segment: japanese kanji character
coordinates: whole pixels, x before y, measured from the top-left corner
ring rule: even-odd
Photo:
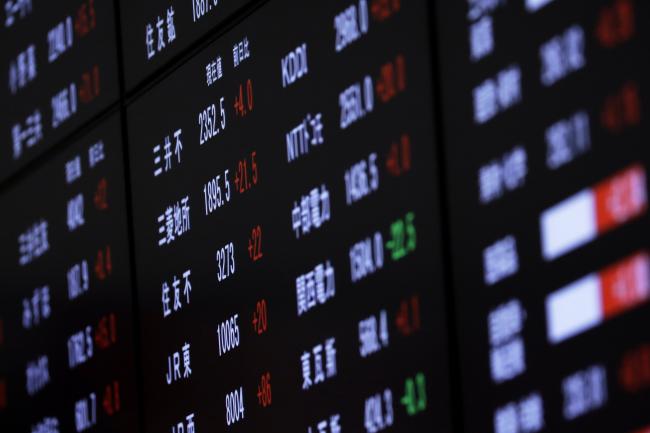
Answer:
[[[173,278],[172,286],[174,291],[174,302],[173,307],[174,311],[177,311],[182,308],[182,304],[180,294],[180,282],[175,275]]]
[[[180,203],[175,203],[174,206],[173,216],[174,222],[174,230],[177,237],[180,237],[184,232],[182,222],[182,215]]]
[[[310,120],[310,124],[312,131],[311,145],[314,146],[322,144],[324,141],[323,135],[323,131],[324,127],[322,121],[322,113],[317,113],[314,118]]]
[[[310,270],[305,276],[305,280],[307,299],[307,308],[310,309],[315,307],[317,300],[316,289],[314,277],[314,272]]]
[[[169,206],[165,212],[165,217],[166,239],[166,243],[169,244],[175,240],[174,229],[173,207]]]
[[[312,351],[314,359],[314,385],[325,381],[325,374],[323,368],[323,362],[322,355],[323,347],[320,343],[314,347]]]
[[[182,129],[179,129],[174,132],[175,144],[175,148],[174,153],[177,157],[178,162],[180,165],[181,161],[181,154],[183,147],[181,140]]]
[[[321,202],[321,223],[323,223],[330,220],[331,215],[330,206],[330,194],[325,185],[322,185],[321,188],[320,198]]]
[[[160,51],[165,48],[166,44],[165,43],[164,26],[164,22],[158,15],[156,24],[157,32],[157,51]]]
[[[311,369],[311,356],[309,352],[304,352],[301,357],[302,375],[303,379],[302,390],[306,390],[312,387]]]
[[[326,262],[325,269],[326,291],[326,296],[328,299],[335,296],[335,278],[334,269],[331,264],[329,260]]]
[[[170,6],[167,10],[167,21],[166,19],[167,27],[167,34],[168,38],[167,39],[168,43],[169,43],[173,42],[176,38],[176,34],[174,20],[174,11],[173,7]]]
[[[166,319],[171,313],[170,302],[170,293],[169,295],[170,290],[169,286],[167,282],[163,282],[162,285],[162,299],[163,311],[163,315]]]
[[[336,354],[337,354],[335,346],[335,338],[329,338],[326,342],[325,346],[326,354],[326,367],[327,377],[331,378],[337,375],[337,367]]]
[[[296,238],[300,238],[301,226],[302,228],[301,221],[301,210],[297,202],[294,201],[294,205],[292,211],[292,228],[295,232],[296,236]]]
[[[303,235],[308,234],[311,230],[312,222],[310,208],[310,203],[309,196],[302,196],[300,206],[301,211],[300,216],[301,214],[301,221],[302,233]]]
[[[314,276],[316,292],[316,298],[319,304],[324,304],[327,299],[325,288],[326,287],[325,282],[325,269],[323,264],[320,264],[315,267],[314,272]]]
[[[190,305],[190,294],[192,290],[192,287],[189,278],[191,274],[191,270],[186,270],[183,274],[184,281],[185,283],[183,292],[186,298],[186,303]]]
[[[191,368],[190,367],[190,343],[186,343],[182,346],[183,358],[184,370],[183,377],[186,378],[190,376],[192,372]]]
[[[189,197],[185,196],[181,201],[182,222],[183,228],[183,233],[184,233],[190,230],[190,214]]]
[[[147,59],[151,59],[156,53],[154,46],[153,29],[152,25],[147,23],[146,28],[146,32],[145,40],[147,55]]]
[[[172,163],[171,156],[172,158],[171,144],[170,137],[166,135],[164,142],[164,150],[165,168],[165,172],[170,171],[172,167]]]
[[[298,316],[302,315],[302,314],[308,312],[309,308],[307,304],[307,296],[305,278],[303,274],[296,279],[296,294],[297,302]]]
[[[311,223],[313,227],[318,228],[321,226],[321,209],[320,194],[318,189],[315,188],[311,190],[309,198],[310,202],[311,214]]]

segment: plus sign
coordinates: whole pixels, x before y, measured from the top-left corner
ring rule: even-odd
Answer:
[[[257,324],[258,322],[257,315],[258,314],[254,313],[252,323],[255,331],[256,330],[257,332]]]

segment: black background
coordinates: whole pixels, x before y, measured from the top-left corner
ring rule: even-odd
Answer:
[[[620,389],[618,371],[623,353],[647,341],[647,307],[642,307],[556,346],[547,344],[544,300],[548,294],[590,273],[601,269],[647,247],[647,216],[635,220],[552,262],[545,262],[541,254],[539,219],[541,212],[586,187],[591,186],[636,162],[646,166],[650,155],[642,143],[647,142],[647,81],[648,62],[640,60],[636,53],[648,44],[647,29],[641,24],[648,11],[647,3],[634,2],[637,24],[634,39],[613,49],[598,47],[596,28],[601,11],[616,2],[566,2],[556,1],[532,15],[526,12],[522,1],[499,8],[493,15],[496,47],[493,55],[475,64],[469,62],[468,30],[458,24],[466,21],[467,9],[458,2],[442,4],[438,22],[440,36],[445,138],[452,258],[457,309],[465,423],[467,431],[478,431],[491,425],[495,409],[538,390],[543,396],[547,431],[632,431],[646,420],[641,407],[647,399],[647,394],[632,396]],[[489,368],[488,312],[513,298],[520,299],[527,315],[524,326],[527,372],[521,377],[498,386],[492,385]],[[561,382],[564,377],[595,364],[604,364],[607,369],[609,401],[605,408],[569,423],[563,420]],[[540,82],[539,46],[576,23],[584,28],[586,67],[545,89]],[[474,126],[472,95],[474,87],[511,64],[519,64],[522,72],[522,103],[481,126]],[[528,154],[528,174],[525,186],[488,205],[479,205],[478,173],[480,166],[512,149],[516,145],[524,145]],[[580,110],[585,110],[590,116],[591,151],[553,172],[546,167],[545,129],[552,124]],[[637,82],[640,90],[641,124],[615,134],[607,131],[601,123],[601,111],[607,98],[629,81]],[[483,280],[483,248],[510,234],[516,235],[519,260],[519,273],[493,286],[486,286]]]
[[[94,431],[168,431],[192,412],[198,431],[316,431],[318,422],[340,413],[343,431],[364,431],[364,399],[391,388],[396,422],[389,431],[493,431],[494,410],[536,391],[544,398],[545,431],[591,431],[631,432],[647,424],[648,389],[630,395],[621,387],[619,375],[623,354],[649,341],[646,305],[556,346],[547,344],[544,300],[550,292],[648,247],[645,215],[550,263],[541,257],[539,216],[545,209],[635,163],[649,164],[646,95],[649,4],[636,0],[634,38],[610,49],[598,45],[596,27],[603,11],[618,0],[555,1],[531,15],[520,1],[502,2],[493,14],[495,53],[477,62],[470,62],[468,2],[386,1],[401,8],[383,23],[370,18],[369,32],[336,54],[334,16],[358,1],[299,2],[291,0],[248,1],[224,0],[194,24],[190,0],[121,1],[95,0],[99,27],[52,65],[47,64],[47,30],[85,3],[79,0],[52,3],[33,0],[33,12],[9,29],[0,26],[0,58],[5,66],[31,43],[37,44],[38,78],[13,96],[1,85],[0,207],[4,210],[0,235],[0,272],[8,288],[0,293],[0,312],[5,338],[0,341],[0,380],[6,378],[8,407],[0,410],[1,431],[28,431],[45,416],[58,416],[62,431],[74,431],[74,402],[96,391],[100,412],[104,385],[120,379],[122,408],[115,417],[100,415]],[[501,385],[492,384],[489,368],[488,312],[515,297],[527,311],[524,327],[527,373]],[[386,248],[384,268],[356,283],[350,283],[349,247],[379,231],[388,242],[391,223],[414,211],[418,250],[395,263]],[[369,74],[376,85],[381,67],[399,55],[406,59],[407,89],[385,104],[375,95],[375,110],[343,131],[340,127],[339,93]],[[547,89],[540,82],[539,46],[576,23],[584,28],[586,66]],[[472,91],[477,85],[514,63],[522,70],[522,102],[482,126],[474,125]],[[597,363],[607,368],[608,402],[604,407],[568,423],[562,417],[562,379]],[[487,205],[479,205],[478,168],[520,144],[526,148],[529,169],[524,186]],[[591,150],[555,171],[546,168],[546,127],[580,110],[590,115]],[[119,316],[119,344],[71,372],[67,367],[67,337],[111,311]],[[101,69],[102,95],[54,132],[50,127],[50,97],[94,65]],[[110,242],[115,270],[108,282],[95,285],[77,301],[67,302],[65,274],[70,266],[86,257],[92,266],[97,249]],[[297,317],[295,278],[329,259],[336,271],[336,297]],[[331,196],[331,221],[297,240],[290,223],[293,203],[324,183]],[[608,132],[600,120],[606,99],[631,80],[638,84],[641,122],[618,133]],[[483,281],[483,249],[510,233],[517,237],[518,273],[489,288]],[[336,337],[338,375],[303,392],[300,355],[331,337]],[[350,206],[345,203],[344,172],[376,151],[380,173],[380,189]],[[324,143],[287,164],[285,135],[309,114],[322,113]],[[25,268],[17,266],[17,236],[41,216],[50,222],[50,252]],[[185,196],[190,196],[191,230],[169,246],[158,247],[158,215]],[[358,321],[384,310],[389,314],[390,346],[366,358],[359,357]],[[10,127],[39,107],[43,116],[44,140],[13,162]],[[50,284],[53,316],[30,332],[21,329],[22,299],[44,283]],[[64,163],[99,139],[104,140],[107,158],[73,185],[65,185]],[[163,320],[160,287],[191,268],[192,302]],[[144,27],[165,16],[169,6],[175,11],[176,40],[147,62]],[[155,179],[152,149],[182,127],[182,163]],[[198,112],[224,97],[227,127],[216,137],[199,146]],[[203,185],[229,168],[232,200],[207,217],[203,210]],[[406,378],[426,374],[428,406],[425,412],[409,418],[400,402]],[[48,352],[52,382],[31,400],[25,393],[25,363]],[[303,42],[308,44],[309,74],[283,89],[280,60]],[[406,132],[411,137],[413,168],[399,177],[389,176],[384,164],[389,149]],[[394,325],[400,301],[419,295],[423,329],[407,338]],[[165,382],[167,357],[191,342],[192,377],[168,386]],[[257,156],[260,183],[244,194],[234,192],[235,168],[254,150]],[[218,357],[216,326],[238,313],[241,346]],[[86,226],[69,234],[64,220],[67,200],[82,190],[86,199]],[[224,395],[243,386],[246,419],[226,428]],[[215,252],[231,241],[235,245],[236,274],[218,283]],[[233,100],[249,78],[253,82],[255,109],[242,118],[234,114]],[[109,178],[111,211],[93,213],[91,196],[101,176]],[[257,300],[268,301],[269,332],[256,336],[250,323]],[[259,406],[255,395],[262,373],[272,374],[273,402],[267,409]],[[259,224],[263,229],[263,259],[252,263],[246,250],[252,229]],[[219,55],[223,59],[224,78],[207,87],[204,67]],[[233,70],[232,46],[246,37],[252,56]]]
[[[6,179],[54,144],[60,141],[118,101],[119,95],[119,77],[115,27],[115,15],[116,5],[110,0],[68,0],[55,2],[32,0],[33,12],[22,19],[17,18],[13,25],[7,29],[4,25],[4,9],[0,37],[2,48],[0,58],[3,66],[2,83],[0,87],[0,128],[2,135],[0,154],[0,179]],[[77,95],[77,113],[56,128],[52,127],[51,97],[74,82],[79,90],[83,73],[91,72],[94,66],[98,66],[100,79],[100,94],[88,104],[82,103]],[[48,63],[48,31],[69,16],[75,21],[80,7],[85,4],[89,11],[89,4],[94,4],[96,27],[82,38],[75,34],[73,45],[53,63]],[[24,148],[22,156],[18,160],[13,159],[12,142],[12,126],[18,123],[24,127],[25,120],[36,108],[41,112],[44,138],[31,149]],[[15,61],[18,54],[26,49],[30,44],[34,44],[36,51],[37,77],[14,95],[9,91],[9,61]]]

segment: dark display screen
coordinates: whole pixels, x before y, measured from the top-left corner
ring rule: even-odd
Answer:
[[[119,116],[112,116],[93,128],[25,180],[17,183],[0,195],[1,208],[12,210],[3,218],[4,228],[0,235],[1,272],[8,283],[0,295],[0,313],[2,332],[0,351],[3,361],[0,372],[3,431],[43,432],[118,431],[126,432],[137,431],[137,408],[133,330],[132,289],[127,238],[124,174]]]
[[[128,107],[132,183],[136,258],[142,321],[141,332],[146,423],[159,432],[191,421],[200,429],[241,431],[260,430],[267,426],[292,431],[321,431],[355,430],[448,430],[446,359],[435,356],[446,345],[437,212],[433,201],[421,199],[435,195],[430,73],[426,6],[407,3],[386,18],[370,11],[367,3],[331,2],[316,5],[284,0],[268,3]],[[215,76],[205,74],[217,60],[221,62]]]
[[[595,432],[650,433],[650,258],[648,226],[648,101],[650,3],[640,0],[334,0],[323,1],[273,0],[1,0],[0,5],[0,59],[6,71],[0,91],[0,276],[0,432],[49,433],[357,432],[516,433]]]
[[[67,0],[61,1],[5,0],[0,15],[0,59],[3,69],[3,84],[0,88],[0,144],[0,179],[5,179],[49,147],[74,131],[119,98],[114,6],[110,0]]]
[[[648,62],[640,62],[638,55],[650,41],[645,24],[650,11],[646,2],[627,0],[587,1],[531,0],[515,2],[441,2],[439,16],[447,178],[457,314],[466,431],[523,432],[606,431],[633,432],[648,421],[644,408],[648,400],[648,301],[650,294],[647,218],[648,131],[646,127]]]

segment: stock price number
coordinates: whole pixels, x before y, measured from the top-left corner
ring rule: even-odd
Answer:
[[[230,242],[223,247],[217,250],[216,256],[217,266],[217,277],[219,282],[221,282],[233,275],[234,275],[236,269],[235,265],[234,246],[232,242]]]
[[[193,23],[200,19],[204,16],[214,7],[218,5],[219,0],[191,0],[192,5],[193,19]]]
[[[208,216],[227,203],[230,202],[231,196],[231,189],[228,177],[229,171],[227,168],[222,175],[224,176],[218,175],[206,183],[203,188],[204,202],[204,207],[205,215]],[[223,195],[222,192],[222,183],[223,185]]]
[[[245,415],[245,411],[243,395],[243,387],[239,388],[227,394],[225,399],[226,419],[226,423],[228,427],[244,419]]]
[[[226,128],[226,121],[224,103],[224,98],[222,97],[219,104],[220,108],[218,114],[215,104],[212,104],[199,113],[198,122],[200,129],[200,134],[199,141],[201,146],[218,135],[220,131]],[[220,125],[221,129],[217,126]]]
[[[238,314],[236,314],[217,326],[218,352],[220,357],[221,356],[240,346],[240,332],[238,322]]]

